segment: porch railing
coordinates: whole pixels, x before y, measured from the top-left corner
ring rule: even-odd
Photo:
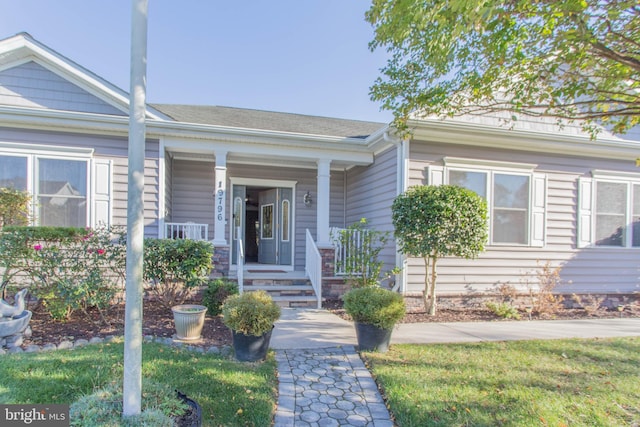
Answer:
[[[165,222],[165,237],[172,239],[180,239],[203,240],[208,240],[208,224],[201,224],[190,222],[181,223],[169,222]]]
[[[357,256],[362,254],[362,250],[366,236],[367,230],[354,230],[332,227],[330,230],[330,234],[335,250],[335,256],[334,263],[336,276],[342,276],[346,275],[347,262],[351,262],[353,268],[360,264]],[[344,239],[340,237],[344,235]]]
[[[305,271],[311,283],[317,297],[317,308],[320,309],[322,304],[322,257],[312,236],[308,228],[306,231],[306,258]]]

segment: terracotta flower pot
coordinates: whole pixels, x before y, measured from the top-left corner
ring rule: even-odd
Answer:
[[[207,307],[200,305],[185,304],[172,307],[177,338],[183,340],[196,340],[200,338],[204,323]]]

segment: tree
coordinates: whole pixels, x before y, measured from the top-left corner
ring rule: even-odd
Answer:
[[[507,1],[487,0],[374,0],[365,17],[374,27],[375,33],[370,49],[386,48],[391,57],[371,89],[371,100],[382,101],[382,108],[393,111],[395,124],[401,132],[408,132],[407,120],[412,113],[418,117],[435,116],[440,117],[498,112],[515,121],[521,115],[554,117],[561,123],[579,120],[595,137],[599,123],[619,134],[640,123],[640,8],[637,0],[520,0]]]
[[[461,187],[449,185],[440,186],[416,186],[397,196],[392,205],[392,218],[395,236],[399,241],[400,252],[412,256],[423,258],[425,267],[425,286],[423,296],[426,310],[433,316],[436,312],[436,285],[437,273],[436,266],[438,259],[444,256],[455,256],[474,259],[483,249],[487,238],[487,208],[485,200],[472,191]]]

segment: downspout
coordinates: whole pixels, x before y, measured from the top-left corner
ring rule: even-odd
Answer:
[[[383,135],[384,141],[393,144],[396,148],[396,196],[402,194],[407,188],[406,169],[407,171],[406,162],[408,161],[409,141],[405,139],[401,140],[391,137],[387,130]],[[406,288],[405,283],[407,283],[407,261],[406,256],[399,251],[399,246],[396,239],[395,241],[396,251],[396,264],[402,267],[400,274],[396,275],[395,285],[392,290],[404,293]]]

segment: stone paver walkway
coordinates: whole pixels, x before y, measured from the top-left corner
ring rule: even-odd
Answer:
[[[275,351],[279,375],[279,393],[278,406],[274,423],[275,427],[285,427],[289,426],[302,427],[358,426],[371,427],[393,427],[389,413],[379,393],[375,382],[352,345],[317,349],[288,349]]]

